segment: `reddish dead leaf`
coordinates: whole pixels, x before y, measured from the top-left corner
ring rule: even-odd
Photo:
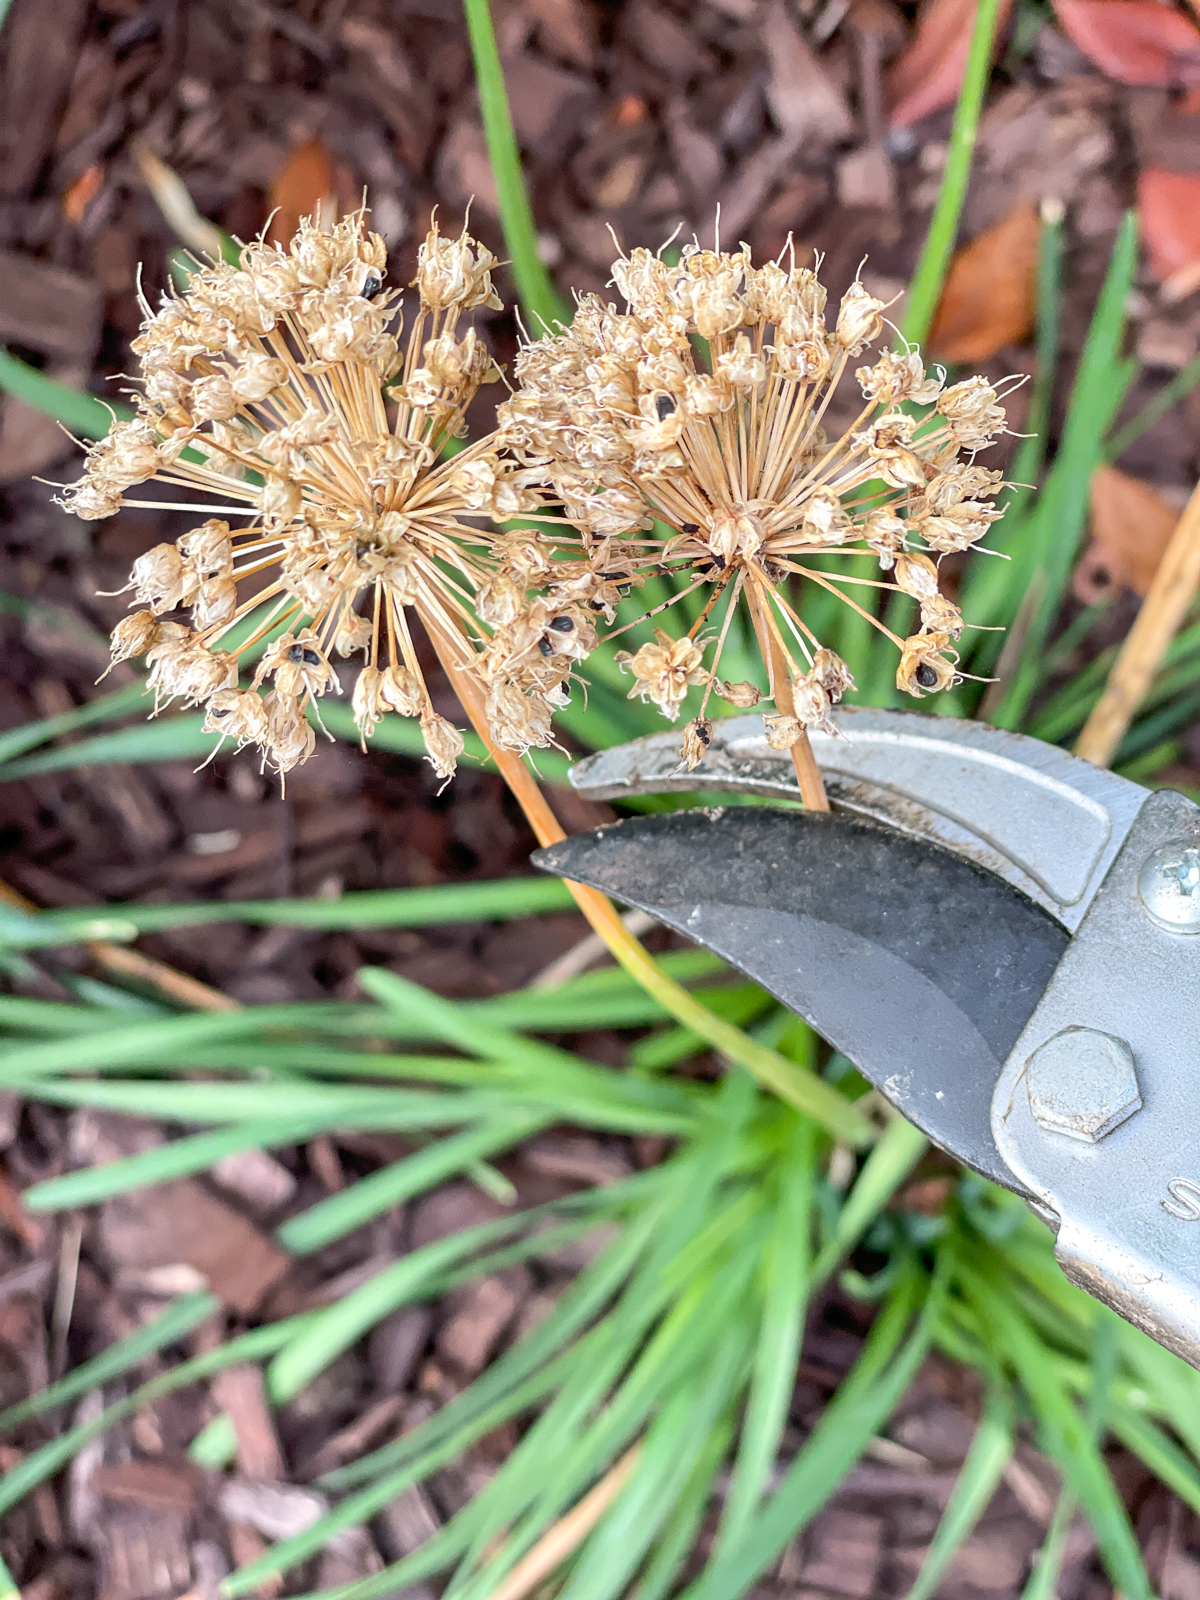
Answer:
[[[1179,517],[1178,511],[1146,483],[1107,465],[1096,470],[1090,484],[1091,542],[1076,570],[1073,585],[1077,598],[1090,605],[1114,597],[1127,587],[1145,596]]]
[[[43,1237],[43,1227],[23,1209],[18,1194],[2,1170],[0,1170],[0,1224],[4,1225],[31,1249],[37,1249]]]
[[[1028,203],[1017,206],[1001,221],[972,240],[954,258],[929,336],[930,354],[951,363],[985,361],[1004,345],[1023,342],[1033,329],[1036,310],[1036,279],[1040,224],[1037,208]]]
[[[976,0],[928,0],[921,13],[914,39],[890,67],[884,84],[892,127],[910,124],[955,103],[961,88],[977,6]],[[1013,0],[1001,0],[996,32],[997,41],[1001,38]]]
[[[1176,173],[1157,166],[1148,166],[1141,171],[1138,180],[1138,201],[1140,230],[1152,272],[1161,281],[1171,280],[1200,261],[1200,172]]]
[[[1111,77],[1128,84],[1169,88],[1200,84],[1200,30],[1188,16],[1156,0],[1052,0],[1057,18],[1074,45],[1096,66]]]
[[[648,107],[645,99],[633,94],[626,94],[614,105],[609,114],[609,119],[614,126],[621,128],[636,126],[645,121],[648,114]]]
[[[296,147],[271,186],[270,205],[274,213],[268,232],[269,242],[286,247],[295,235],[302,219],[316,216],[327,225],[336,220],[335,177],[333,161],[325,145],[315,136]]]
[[[63,199],[63,210],[68,220],[77,225],[81,222],[87,207],[97,194],[102,186],[104,174],[103,167],[98,164],[93,164],[86,168],[70,187]]]

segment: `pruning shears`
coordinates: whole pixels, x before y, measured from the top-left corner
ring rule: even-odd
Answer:
[[[1196,1367],[1200,1354],[1200,808],[1173,791],[1154,792],[1035,739],[977,723],[892,711],[840,708],[834,734],[811,734],[833,809],[822,813],[766,804],[661,813],[621,821],[536,852],[538,867],[603,890],[717,953],[810,1022],[907,1118],[958,1161],[1020,1195],[1057,1232],[1056,1255],[1067,1277]],[[760,716],[719,720],[701,765],[681,773],[676,732],[653,736],[594,755],[572,769],[573,787],[594,800],[703,789],[769,802],[798,799],[790,757],[768,746]]]

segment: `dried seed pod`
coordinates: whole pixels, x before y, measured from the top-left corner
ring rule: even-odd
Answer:
[[[897,688],[917,698],[947,687],[956,680],[956,659],[948,660],[943,652],[947,651],[950,641],[948,633],[932,632],[914,635],[905,640],[896,677]]]

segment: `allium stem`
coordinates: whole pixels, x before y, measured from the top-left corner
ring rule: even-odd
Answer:
[[[785,657],[770,622],[766,604],[752,584],[748,589],[752,619],[762,656],[769,669],[771,693],[780,715],[795,717],[795,705]],[[807,730],[803,729],[799,739],[789,748],[802,800],[806,809],[826,811],[830,809],[820,772],[812,752]]]
[[[616,960],[678,1023],[694,1032],[716,1051],[745,1068],[762,1084],[825,1127],[831,1133],[857,1146],[873,1137],[870,1125],[843,1097],[822,1081],[715,1015],[666,974],[624,923],[609,898],[593,888],[567,881],[568,888],[586,919]],[[534,778],[516,754],[497,748],[491,737],[481,697],[471,681],[451,668],[443,655],[442,659],[463,707],[523,811],[541,846],[560,842],[567,837]]]

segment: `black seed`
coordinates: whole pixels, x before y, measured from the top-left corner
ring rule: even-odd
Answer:
[[[571,617],[564,615],[560,615],[551,619],[549,623],[550,628],[560,633],[568,633],[574,630],[575,624]]]
[[[682,522],[680,526],[681,531],[685,533],[692,534],[699,532],[699,525],[689,522]]]
[[[289,649],[287,653],[287,658],[291,663],[299,664],[303,662],[304,656],[304,648],[298,644],[293,644]]]
[[[214,718],[218,719],[223,718],[231,714],[232,708],[221,708],[209,707],[209,714]]]
[[[658,419],[663,422],[677,411],[676,402],[669,394],[659,394],[655,402]]]
[[[621,582],[629,579],[631,575],[625,571],[607,573],[604,575],[607,581],[614,582]]]
[[[588,602],[590,609],[597,613],[604,611],[605,607],[604,603],[596,600],[592,600]]]
[[[538,642],[538,646],[540,653],[545,657],[550,657],[553,653],[553,644],[549,639],[542,637]]]
[[[926,689],[932,689],[937,685],[938,675],[935,669],[928,663],[921,663],[916,670],[915,678],[919,686]]]
[[[703,724],[697,723],[695,729],[696,736],[706,747],[711,743],[711,732]]]
[[[364,280],[360,293],[364,298],[373,299],[381,290],[383,286],[382,278],[374,273],[370,273]]]

